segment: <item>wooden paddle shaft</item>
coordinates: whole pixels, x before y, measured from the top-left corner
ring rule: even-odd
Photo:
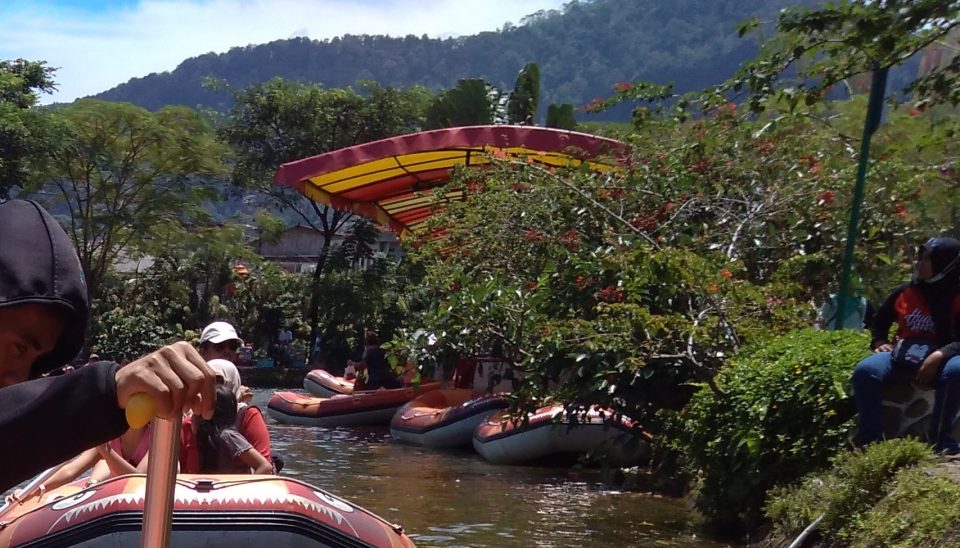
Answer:
[[[153,425],[147,473],[143,526],[141,540],[141,548],[167,548],[170,542],[171,526],[178,459],[180,429],[182,417],[178,415],[174,420],[156,418]]]

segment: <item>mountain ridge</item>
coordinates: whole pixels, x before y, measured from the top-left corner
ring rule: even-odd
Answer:
[[[580,105],[611,92],[613,84],[620,81],[651,80],[663,83],[673,81],[680,92],[698,89],[718,82],[732,74],[743,60],[751,58],[758,49],[755,38],[738,39],[735,24],[753,15],[771,23],[781,8],[792,5],[815,5],[815,0],[670,0],[593,0],[567,3],[562,10],[541,11],[523,19],[520,25],[505,25],[499,30],[452,38],[404,36],[348,35],[322,40],[298,37],[229,49],[226,53],[209,53],[184,60],[172,71],[138,77],[94,96],[100,99],[132,102],[149,109],[175,104],[226,111],[232,100],[228,90],[203,88],[206,78],[217,78],[236,90],[277,77],[344,88],[364,79],[398,87],[421,85],[434,90],[453,87],[459,78],[480,77],[504,89],[511,89],[518,72],[528,61],[539,63],[542,77],[542,105],[565,102]]]

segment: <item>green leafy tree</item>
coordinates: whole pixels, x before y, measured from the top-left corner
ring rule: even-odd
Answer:
[[[888,0],[880,2],[854,0],[810,8],[794,8],[783,11],[777,23],[778,34],[764,45],[757,59],[748,63],[731,79],[716,91],[746,89],[749,93],[748,103],[754,111],[759,110],[765,97],[786,101],[790,109],[799,103],[810,105],[821,100],[826,91],[856,75],[897,66],[905,62],[926,47],[943,38],[960,23],[960,2],[936,0]],[[910,83],[907,89],[916,93],[919,103],[924,105],[933,100],[947,100],[956,105],[960,100],[955,82],[960,61],[954,61]],[[757,19],[741,24],[741,34],[757,28]],[[784,79],[789,67],[795,67],[793,78]]]
[[[232,294],[223,300],[226,311],[225,317],[231,318],[246,341],[254,343],[255,353],[264,354],[278,330],[282,327],[288,326],[302,341],[309,330],[304,313],[306,309],[305,299],[309,294],[309,279],[285,271],[277,265],[269,262],[261,262],[246,275],[232,277]]]
[[[596,99],[586,106],[589,112],[600,112],[615,104],[634,101],[653,101],[661,109],[668,98],[671,111],[682,120],[691,117],[694,106],[700,114],[719,108],[734,98],[755,114],[770,109],[777,111],[801,111],[824,100],[837,87],[850,90],[849,81],[877,70],[899,67],[928,47],[945,38],[960,24],[960,2],[936,0],[891,0],[876,2],[865,0],[848,0],[811,7],[795,6],[783,10],[777,21],[775,35],[764,44],[755,58],[744,63],[736,73],[719,84],[676,96],[672,86],[660,86],[646,82],[617,84],[615,95],[609,99]],[[924,108],[942,102],[960,104],[960,90],[956,83],[960,68],[960,56],[950,62],[940,65],[925,75],[907,78],[903,92],[910,94],[917,107]],[[753,17],[739,24],[739,35],[747,35],[761,28],[760,17]]]
[[[540,94],[540,75],[539,66],[535,63],[529,63],[519,72],[513,91],[510,95],[507,109],[509,124],[535,125],[537,112],[539,108]]]
[[[496,108],[495,97],[491,97],[491,89],[488,83],[482,79],[461,79],[455,88],[443,92],[437,95],[427,110],[425,125],[427,129],[489,124],[493,123]]]
[[[566,103],[562,104],[552,104],[548,107],[546,117],[546,127],[569,130],[573,130],[577,128],[577,123],[573,105]]]
[[[206,218],[203,202],[216,198],[209,182],[224,174],[223,161],[225,150],[216,140],[212,131],[194,111],[180,107],[169,107],[153,113],[129,104],[84,100],[55,111],[50,115],[64,128],[64,134],[46,159],[45,175],[35,194],[60,216],[77,249],[92,299],[100,298],[100,283],[119,259],[137,255],[148,245],[156,227],[169,223],[182,224]]]
[[[404,90],[384,88],[372,83],[362,83],[362,93],[349,89],[328,89],[315,85],[306,85],[275,79],[265,84],[254,86],[235,93],[235,103],[228,118],[219,131],[222,138],[233,147],[236,155],[233,177],[237,184],[260,191],[323,236],[323,243],[314,274],[307,321],[311,329],[311,341],[316,335],[320,315],[322,282],[335,237],[350,225],[352,214],[304,198],[293,190],[272,185],[272,174],[283,163],[354,145],[419,130],[423,123],[423,113],[429,98],[429,91],[416,87]]]
[[[692,381],[710,386],[717,370],[743,347],[812,323],[841,257],[856,152],[848,132],[861,118],[866,104],[861,99],[822,106],[829,123],[807,113],[752,120],[741,117],[733,104],[686,124],[653,116],[627,135],[634,152],[620,169],[598,176],[585,169],[545,168],[527,161],[497,162],[490,169],[458,171],[451,183],[467,196],[463,202],[443,205],[447,211],[432,222],[444,237],[423,244],[412,256],[425,268],[424,289],[409,306],[414,324],[438,335],[438,345],[429,348],[408,333],[396,341],[405,358],[430,366],[445,365],[458,356],[499,352],[523,374],[515,393],[527,402],[603,403],[642,421],[649,431],[661,432],[661,409],[682,407]],[[950,204],[958,198],[952,176],[944,178],[940,165],[955,153],[949,136],[953,123],[898,112],[877,136],[879,158],[870,174],[877,190],[866,198],[856,269],[869,299],[875,303],[907,276],[916,243],[928,236],[932,226],[949,226]]]
[[[169,325],[180,325],[182,329],[198,330],[220,316],[222,303],[231,297],[236,288],[237,269],[242,265],[248,270],[258,270],[262,259],[245,243],[243,226],[235,224],[204,226],[196,224],[186,227],[171,223],[155,227],[149,246],[145,250],[153,260],[151,267],[126,276],[127,280],[120,290],[119,302],[139,300],[155,309],[157,314]]]
[[[7,198],[12,189],[22,187],[28,180],[29,166],[53,140],[54,127],[48,124],[43,112],[37,110],[38,94],[52,91],[55,87],[52,77],[54,69],[47,67],[44,61],[35,62],[18,59],[12,61],[0,60],[0,199]]]
[[[96,333],[93,339],[93,348],[101,358],[122,362],[128,359],[134,359],[154,351],[162,346],[183,338],[183,332],[164,322],[155,309],[138,302],[117,303],[98,316]]]

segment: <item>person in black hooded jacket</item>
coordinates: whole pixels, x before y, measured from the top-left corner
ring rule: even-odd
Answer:
[[[159,417],[172,418],[188,407],[208,418],[213,414],[215,375],[189,343],[181,342],[164,347],[121,368],[113,362],[99,362],[64,375],[41,378],[43,374],[68,364],[81,349],[89,319],[87,290],[78,256],[62,227],[37,203],[21,200],[0,202],[0,437],[9,449],[0,463],[0,490],[5,490],[92,447],[117,437],[127,429],[123,408],[132,394],[143,392],[152,397]]]
[[[957,287],[960,276],[960,240],[944,237],[933,237],[919,247],[913,280],[894,289],[878,310],[874,318],[871,346],[875,353],[857,364],[851,381],[858,410],[858,443],[863,446],[883,438],[882,387],[898,369],[914,376],[917,385],[936,387],[935,402],[929,435],[937,451],[949,454],[960,453],[960,445],[952,436],[952,426],[960,408],[960,359],[952,359],[960,354],[960,345],[957,328],[960,324],[960,292]],[[894,322],[897,326],[896,334],[891,341],[889,333]]]

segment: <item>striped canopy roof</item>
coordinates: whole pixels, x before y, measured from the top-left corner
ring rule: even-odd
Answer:
[[[576,167],[585,161],[593,169],[604,171],[616,169],[616,165],[628,152],[627,146],[618,141],[587,134],[547,128],[524,126],[491,125],[450,128],[404,135],[346,148],[283,164],[275,174],[274,183],[292,187],[315,201],[365,216],[389,227],[402,236],[424,234],[426,221],[436,210],[437,198],[427,191],[446,184],[454,166],[485,166],[495,159],[517,159],[553,167],[565,166]],[[462,200],[462,192],[450,192],[443,195],[444,200]]]

